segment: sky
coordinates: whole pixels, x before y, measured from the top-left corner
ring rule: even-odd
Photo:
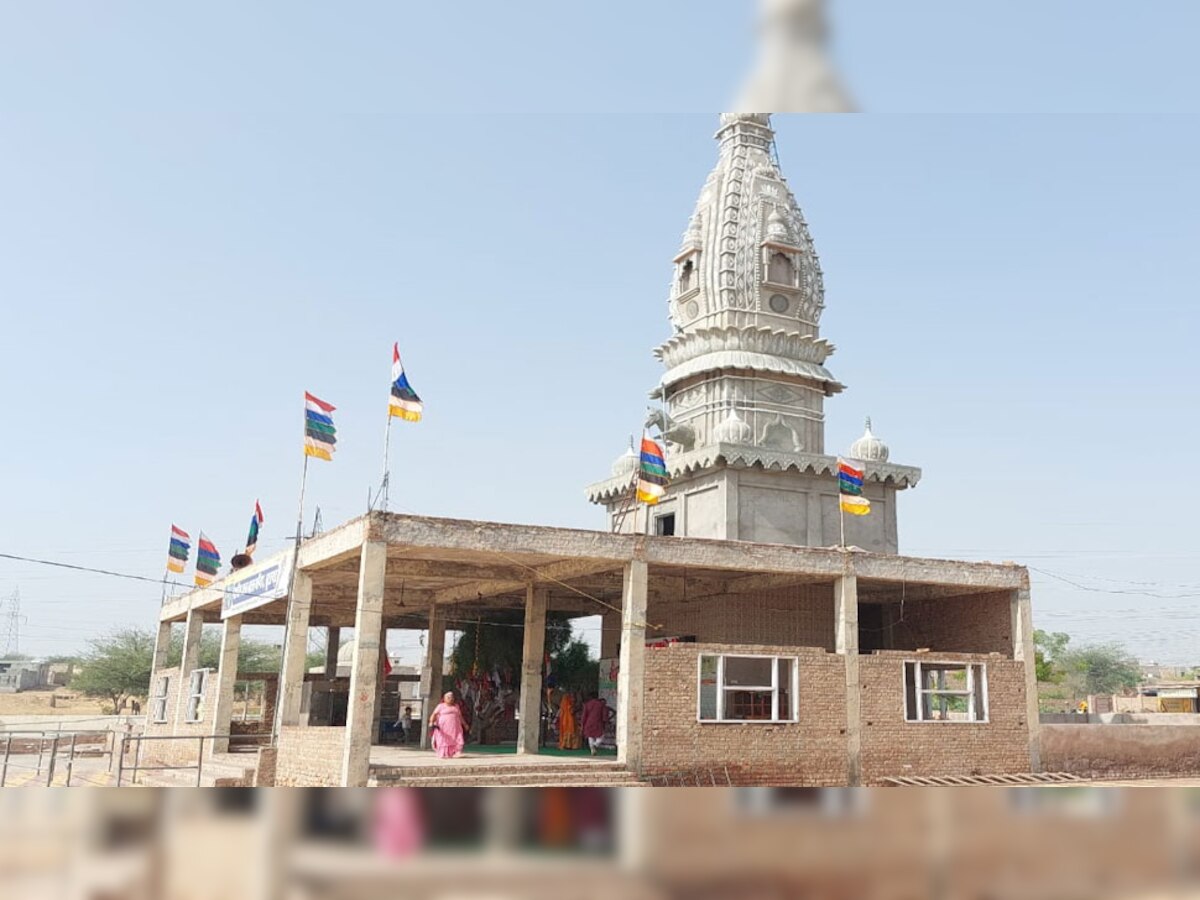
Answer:
[[[751,13],[722,2],[613,3],[604,18],[565,4],[372,6],[351,17],[325,4],[211,5],[191,12],[148,4],[0,4],[0,377],[8,426],[0,474],[0,552],[159,578],[171,522],[214,539],[226,559],[241,546],[256,497],[267,515],[259,555],[282,548],[296,521],[303,391],[335,403],[340,440],[336,462],[310,467],[307,518],[319,504],[326,527],[361,514],[380,475],[390,348],[398,340],[427,419],[393,428],[392,509],[429,515],[600,528],[604,518],[583,496],[623,449],[661,372],[650,350],[669,335],[666,304],[672,257],[715,153],[716,113],[752,66]],[[1025,563],[1033,571],[1035,624],[1085,642],[1120,640],[1145,660],[1200,663],[1195,484],[1186,455],[1198,445],[1195,251],[1200,235],[1200,126],[1180,41],[1200,14],[1166,3],[1141,42],[1100,3],[1086,23],[1030,4],[1004,4],[966,23],[948,4],[929,4],[925,21],[833,2],[834,53],[865,116],[775,115],[780,160],[809,223],[826,277],[825,335],[839,347],[828,366],[849,389],[827,403],[829,450],[845,449],[870,415],[896,462],[924,467],[924,481],[900,500],[903,553]],[[22,652],[67,654],[114,625],[151,626],[161,593],[156,585],[0,560],[0,603],[20,589]],[[1006,65],[1016,32],[1034,33],[1020,66]],[[416,653],[412,634],[391,648]]]

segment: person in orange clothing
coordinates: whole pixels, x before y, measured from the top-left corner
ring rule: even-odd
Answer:
[[[579,749],[581,744],[574,706],[574,699],[571,693],[564,691],[560,704],[558,724],[559,739],[558,744],[560,750],[574,750]]]

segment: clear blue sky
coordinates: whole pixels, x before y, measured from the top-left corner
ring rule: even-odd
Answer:
[[[582,489],[608,472],[660,372],[649,350],[668,334],[665,305],[671,258],[714,154],[715,114],[649,114],[640,110],[719,108],[748,71],[750,14],[723,3],[611,4],[603,20],[560,4],[532,3],[538,15],[482,6],[468,17],[413,6],[352,19],[326,5],[209,6],[193,15],[152,5],[8,5],[0,8],[0,364],[9,424],[0,476],[0,551],[159,576],[171,522],[210,534],[227,558],[240,544],[256,496],[267,514],[260,553],[280,548],[295,525],[301,392],[307,389],[336,404],[341,443],[335,464],[313,464],[308,496],[329,525],[361,513],[379,473],[390,342],[400,340],[412,382],[427,400],[427,421],[394,429],[393,507],[424,514],[600,527]],[[925,467],[925,481],[901,505],[901,548],[909,553],[1020,561],[1034,567],[1036,624],[1091,640],[1122,639],[1142,657],[1194,663],[1200,627],[1195,518],[1196,362],[1200,122],[1188,115],[978,115],[776,116],[781,160],[809,220],[827,277],[826,335],[840,347],[829,365],[850,390],[828,403],[830,449],[845,447],[870,413],[897,461]],[[1162,44],[1133,43],[1121,18],[1091,14],[1080,45],[1056,44],[1067,21],[1039,11],[1048,45],[1027,52],[1028,67],[978,73],[974,95],[932,61],[967,53],[963,31],[905,35],[904,67],[889,72],[882,49],[902,23],[864,19],[860,6],[834,5],[838,52],[852,89],[868,109],[1029,109],[1135,110],[1139,83],[1151,108],[1190,108],[1171,44],[1192,12],[1161,20]],[[21,648],[31,653],[70,652],[99,628],[154,621],[155,586],[0,562],[0,600],[19,584],[27,617]],[[1102,37],[1124,63],[1120,73],[1099,62]],[[996,41],[1023,21],[1012,11],[989,32]],[[1043,91],[1050,59],[1070,75]],[[516,28],[530,49],[501,38]]]

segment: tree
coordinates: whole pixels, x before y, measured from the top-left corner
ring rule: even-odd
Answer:
[[[471,702],[469,741],[480,742],[487,730],[499,722],[506,710],[513,706],[520,687],[524,637],[522,613],[493,613],[487,622],[467,624],[462,629],[451,654],[451,669],[456,678],[467,678],[474,672],[500,675],[500,689],[477,692]],[[569,690],[595,689],[598,678],[598,662],[590,660],[587,644],[574,640],[570,618],[558,613],[548,613],[545,629],[545,654],[550,658],[552,677],[557,685]]]
[[[1035,664],[1038,683],[1060,684],[1066,674],[1061,665],[1061,660],[1066,653],[1070,638],[1068,634],[1057,632],[1051,633],[1036,629],[1034,633],[1035,653]]]
[[[133,696],[145,696],[148,692],[152,667],[154,640],[149,632],[133,628],[126,628],[114,632],[107,636],[89,641],[89,649],[82,657],[80,670],[72,679],[72,687],[86,695],[107,697],[112,701],[114,713],[121,709],[126,698]]]
[[[1141,671],[1137,660],[1118,642],[1086,646],[1063,654],[1061,664],[1072,684],[1078,694],[1109,694],[1136,687],[1141,679]]]

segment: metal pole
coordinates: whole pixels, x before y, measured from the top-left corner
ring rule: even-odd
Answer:
[[[39,735],[39,750],[38,761],[36,771],[37,776],[41,776],[43,762],[43,758],[45,747],[45,731],[36,733]]]
[[[200,735],[199,740],[197,767],[196,787],[200,787],[202,779],[202,770],[204,755],[204,745],[205,737]]]
[[[52,786],[55,768],[58,740],[58,736],[52,739],[51,753],[47,773],[46,787]]]
[[[67,766],[66,787],[70,787],[73,768],[73,764],[76,746],[76,734],[72,732]]]
[[[388,508],[390,473],[390,432],[393,415],[392,417],[389,406],[385,431],[384,460],[380,497],[380,511],[387,512]]]
[[[117,767],[116,786],[120,787],[122,782],[124,767],[124,758],[126,746],[126,736],[121,734],[119,742],[119,751],[117,755]],[[117,736],[114,732],[114,747],[117,743]]]
[[[5,786],[7,773],[11,751],[12,737],[11,733],[6,736],[6,745],[2,765],[0,765],[0,788]]]
[[[138,784],[138,773],[140,758],[140,753],[142,742],[142,738],[137,738],[135,742],[135,751],[132,778],[132,784]]]

